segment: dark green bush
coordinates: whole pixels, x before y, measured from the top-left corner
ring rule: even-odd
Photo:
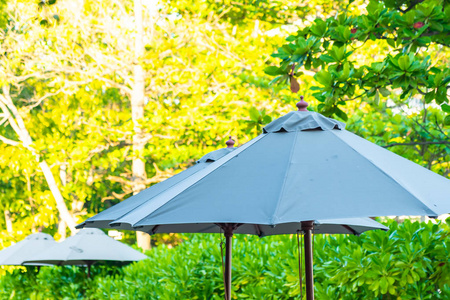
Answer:
[[[450,233],[448,224],[414,223],[407,221],[400,224],[390,221],[390,232],[370,231],[358,237],[341,235],[329,236],[315,235],[314,240],[315,279],[316,299],[450,299]],[[223,289],[220,250],[221,236],[210,234],[189,235],[189,240],[174,248],[160,246],[147,252],[149,259],[117,270],[114,275],[111,266],[92,268],[97,275],[91,280],[87,280],[83,268],[45,267],[38,274],[16,270],[0,279],[0,299],[8,299],[13,292],[13,299],[212,299],[223,299]],[[233,294],[235,299],[298,299],[299,290],[297,248],[296,236],[255,237],[235,235],[233,250]]]

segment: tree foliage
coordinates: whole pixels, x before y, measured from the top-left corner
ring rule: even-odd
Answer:
[[[317,83],[312,89],[316,92],[312,95],[320,102],[318,109],[323,113],[329,115],[335,114],[344,119],[348,118],[342,109],[348,101],[360,98],[378,105],[380,99],[393,98],[399,101],[405,101],[413,97],[419,98],[424,105],[432,103],[439,105],[444,112],[450,113],[447,94],[450,78],[446,57],[450,43],[450,3],[446,0],[395,1],[391,0],[371,0],[360,14],[359,7],[352,8],[352,0],[346,9],[327,19],[317,18],[311,23],[287,38],[287,43],[283,44],[272,56],[281,59],[280,65],[265,68],[266,73],[275,77],[274,82],[280,83],[288,81],[295,85],[296,77],[302,76],[302,70],[309,70],[315,73],[314,78]],[[443,123],[450,124],[450,115],[446,115]]]

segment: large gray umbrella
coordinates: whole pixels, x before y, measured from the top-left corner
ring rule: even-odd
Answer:
[[[76,235],[72,236],[61,242],[37,254],[25,262],[26,264],[31,263],[40,263],[56,265],[88,265],[88,276],[90,276],[90,266],[96,262],[101,261],[108,261],[129,262],[141,260],[147,258],[147,256],[125,244],[119,242],[108,236],[101,230],[94,228],[87,228],[79,231]]]
[[[51,235],[44,233],[36,233],[28,236],[23,240],[15,244],[0,251],[0,265],[23,265],[25,261],[29,260],[33,256],[57,244]],[[38,266],[47,265],[42,263],[34,263],[32,264],[26,264],[29,265],[33,265]]]
[[[307,110],[303,100],[299,105],[299,111],[289,113],[266,126],[262,134],[244,145],[132,210],[110,224],[122,228],[133,228],[155,234],[165,225],[184,227],[186,231],[197,224],[220,227],[225,233],[231,250],[231,235],[244,226],[255,228],[255,232],[264,232],[262,226],[276,227],[300,223],[305,235],[307,298],[313,299],[311,232],[314,226],[313,220],[394,215],[425,215],[433,217],[450,212],[450,184],[449,180],[345,130],[345,124]],[[230,269],[227,275],[229,285]]]
[[[79,224],[76,228],[113,228],[127,230],[137,230],[128,223],[123,223],[118,226],[112,222],[134,210],[151,200],[163,192],[168,190],[180,182],[185,180],[202,169],[236,149],[233,147],[235,142],[230,138],[226,143],[228,147],[213,151],[205,155],[197,161],[195,165],[183,171],[178,174],[150,187],[143,191],[107,209]],[[315,232],[318,233],[360,234],[371,229],[386,229],[386,227],[368,218],[354,218],[345,220],[339,219],[315,221]],[[261,237],[269,235],[294,233],[301,228],[300,223],[287,223],[276,227],[272,226],[262,225],[257,227],[245,224],[236,229],[235,233],[250,234],[255,234]],[[221,228],[213,224],[198,223],[187,226],[175,224],[162,224],[151,234],[158,233],[221,233]]]
[[[77,227],[95,227],[99,228],[110,227],[113,220],[121,217],[140,206],[152,201],[155,197],[179,183],[186,180],[197,172],[203,169],[208,165],[218,160],[232,151],[234,143],[231,139],[227,143],[228,148],[217,150],[207,154],[197,161],[196,165],[165,181],[155,185],[117,205],[110,208],[87,220]],[[378,229],[387,230],[388,228],[368,218],[352,218],[348,219],[318,220],[314,221],[314,229],[315,233],[321,233],[360,234],[368,230]],[[262,224],[241,224],[235,229],[234,233],[250,234],[255,234],[261,237],[267,235],[296,233],[301,231],[303,226],[298,222],[292,222],[274,226]],[[158,233],[218,233],[223,231],[222,227],[215,224],[207,223],[192,223],[187,226],[184,224],[161,224],[156,227],[150,228],[142,227],[137,230],[147,231],[151,229],[151,234]],[[226,273],[225,278],[226,290],[226,298],[230,294],[231,284],[231,235],[226,234],[227,238]],[[112,225],[121,229],[136,230],[131,224],[125,223],[117,224],[113,223]]]

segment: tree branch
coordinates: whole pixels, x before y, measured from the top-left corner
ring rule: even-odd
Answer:
[[[26,107],[27,110],[29,111],[38,106],[46,99],[52,96],[54,96],[60,93],[61,91],[60,89],[58,92],[52,93],[47,94],[42,97],[38,99],[37,99],[35,103]]]
[[[381,147],[386,148],[387,148],[395,146],[408,146],[427,145],[450,145],[450,141],[439,141],[435,142],[431,141],[428,141],[424,142],[418,142],[400,143],[394,143],[383,146]]]
[[[101,152],[109,150],[112,147],[119,147],[128,146],[132,145],[132,143],[128,141],[124,140],[126,141],[121,141],[109,143],[104,145],[100,145],[93,149],[89,151],[87,159],[89,162],[92,158],[92,157]]]
[[[20,144],[21,143],[13,140],[12,140],[0,135],[0,140],[7,144],[14,146],[19,146]]]
[[[409,7],[408,7],[404,10],[403,10],[399,7],[397,8],[400,12],[405,13],[411,10],[418,4],[422,3],[425,0],[416,0],[412,1]]]
[[[7,118],[9,124],[22,142],[23,143],[24,142],[22,138],[22,131],[11,113],[10,108],[6,105],[8,104],[8,100],[4,95],[0,94],[0,107],[5,115],[5,118]],[[24,144],[25,148],[27,145]]]

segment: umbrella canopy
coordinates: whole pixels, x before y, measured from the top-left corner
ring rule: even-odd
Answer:
[[[226,143],[228,148],[224,148],[210,152],[198,160],[195,165],[166,180],[154,185],[118,204],[101,212],[78,225],[77,228],[109,228],[113,227],[117,229],[132,230],[137,230],[131,226],[131,224],[123,223],[119,225],[112,222],[144,204],[164,192],[198,172],[236,149],[233,146],[235,142],[230,138]],[[379,229],[387,230],[388,228],[369,218],[354,218],[348,219],[315,220],[314,233],[345,234],[360,234],[368,230]],[[278,226],[263,225],[243,224],[236,229],[234,233],[249,234],[254,234],[261,237],[269,235],[295,233],[301,230],[301,224],[298,222],[292,223],[282,224]],[[156,228],[152,228],[151,234],[160,233],[219,233],[223,230],[215,224],[193,223],[188,226],[184,224],[161,224]],[[139,231],[147,231],[149,228],[140,227]]]
[[[343,123],[310,111],[299,111],[289,113],[266,126],[264,133],[175,185],[131,210],[110,224],[122,228],[132,228],[156,234],[163,224],[180,226],[187,228],[200,224],[212,226],[223,223],[276,226],[310,220],[398,215],[425,215],[433,217],[450,212],[450,180],[346,131]]]
[[[72,236],[48,249],[37,254],[27,261],[27,263],[41,263],[59,265],[90,265],[98,261],[110,261],[129,262],[141,260],[147,258],[144,254],[108,236],[101,230],[95,228],[81,229],[76,235]]]
[[[0,265],[24,265],[24,262],[28,260],[38,253],[39,253],[57,244],[51,235],[44,233],[36,233],[28,236],[23,240],[15,244],[0,251]],[[32,263],[27,265],[41,266],[47,264],[41,263]]]
[[[119,203],[110,208],[109,208],[90,218],[76,227],[79,228],[88,227],[97,228],[110,228],[109,224],[116,219],[119,218],[130,211],[138,207],[150,199],[171,188],[176,184],[184,180],[190,176],[205,168],[205,167],[227,154],[236,149],[233,147],[234,143],[231,139],[227,141],[227,148],[224,148],[213,151],[205,155],[197,161],[195,165],[159,183],[152,186],[129,198],[125,201]],[[126,230],[133,230],[130,225]]]

